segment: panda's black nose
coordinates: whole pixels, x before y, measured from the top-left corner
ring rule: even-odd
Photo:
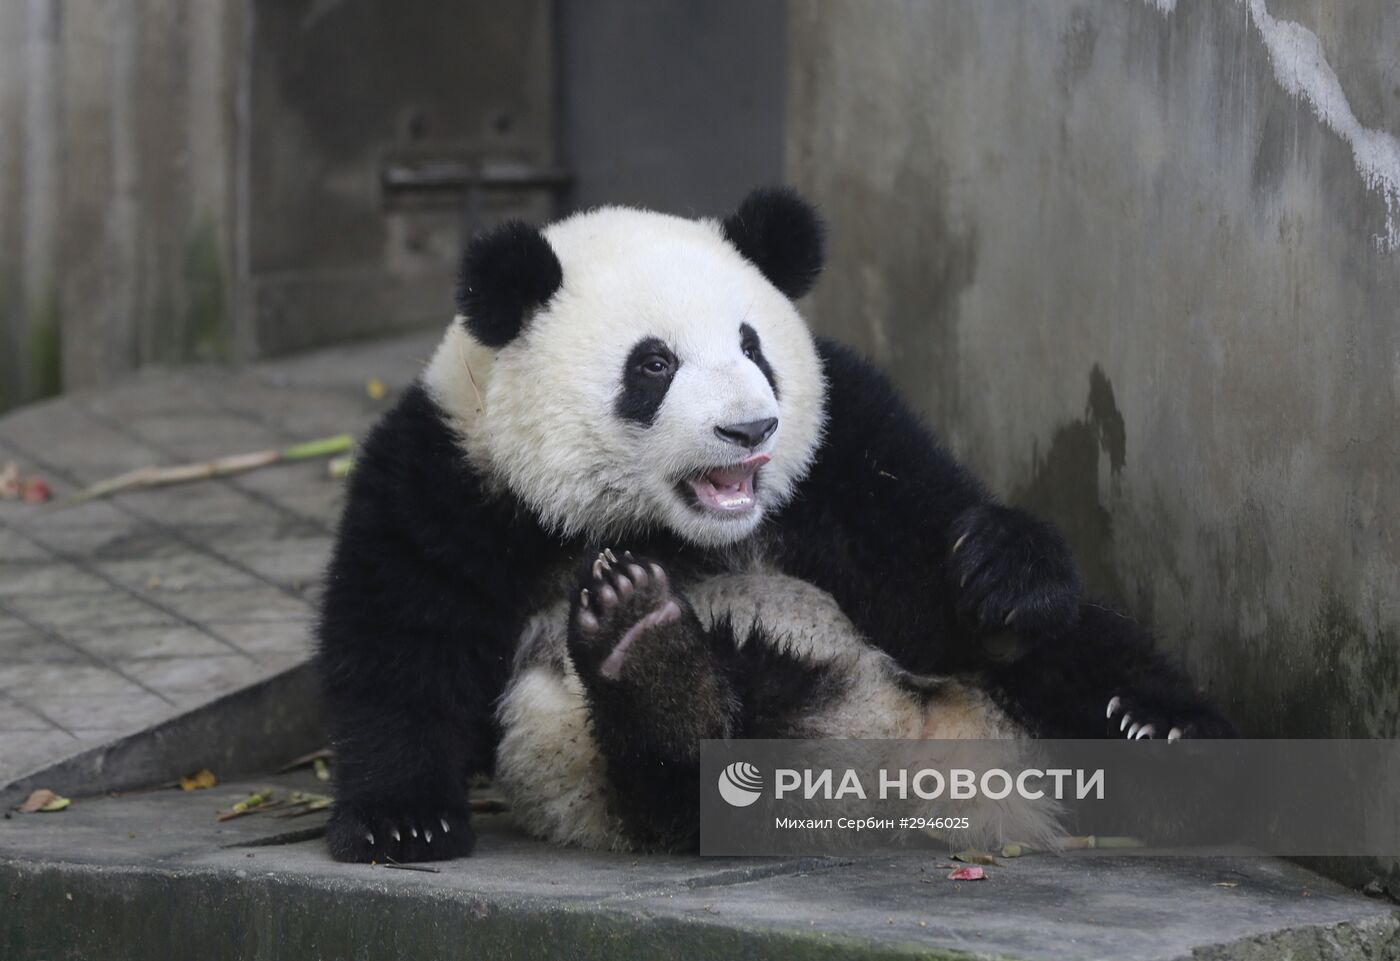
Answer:
[[[751,448],[756,447],[769,437],[778,426],[778,418],[774,417],[747,422],[715,427],[715,433],[723,439],[740,446]]]

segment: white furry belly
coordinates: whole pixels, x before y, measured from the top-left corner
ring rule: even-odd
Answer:
[[[686,591],[698,616],[707,626],[728,615],[742,637],[744,627],[758,619],[771,635],[785,639],[792,651],[834,665],[848,683],[845,695],[802,719],[801,729],[806,737],[856,739],[931,739],[1012,738],[1023,734],[978,688],[947,678],[928,683],[928,693],[920,695],[900,679],[908,677],[889,656],[869,645],[826,593],[805,582],[778,574],[721,575],[692,586]],[[497,708],[503,736],[497,752],[496,781],[509,800],[515,820],[528,833],[557,842],[601,849],[626,849],[631,846],[621,821],[613,814],[605,763],[592,733],[584,693],[566,651],[567,604],[562,601],[532,618],[523,633],[516,671]],[[1044,835],[1043,827],[1013,812],[996,817],[998,832],[1024,841]]]

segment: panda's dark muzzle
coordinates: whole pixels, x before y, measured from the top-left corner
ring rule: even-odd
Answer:
[[[755,448],[766,440],[774,431],[778,425],[778,418],[774,417],[716,427],[714,431],[721,439],[746,448]]]

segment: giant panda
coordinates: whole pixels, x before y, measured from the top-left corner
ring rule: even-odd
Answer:
[[[493,773],[526,831],[560,842],[607,848],[681,848],[695,843],[699,740],[714,737],[1209,737],[1233,730],[1131,618],[1085,597],[1065,541],[1047,522],[996,501],[936,440],[880,371],[850,348],[812,334],[795,307],[824,266],[824,225],[813,207],[789,188],[756,189],[727,218],[695,220],[615,206],[579,213],[541,229],[510,221],[472,240],[464,256],[455,317],[423,374],[369,434],[356,461],[329,571],[319,627],[319,656],[338,770],[328,847],[338,860],[441,860],[470,854],[475,842],[465,795],[471,777]],[[1007,831],[1049,828],[1019,821]]]

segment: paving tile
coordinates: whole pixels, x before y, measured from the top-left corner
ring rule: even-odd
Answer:
[[[197,412],[216,412],[221,410],[217,391],[229,378],[222,370],[205,368],[194,371],[188,370],[176,372],[165,370],[148,369],[137,373],[132,380],[103,390],[99,395],[82,400],[84,407],[104,418],[126,421],[141,417]]]
[[[13,732],[9,737],[0,736],[0,784],[6,784],[26,773],[48,763],[75,754],[85,746],[85,741],[80,737],[57,730]]]
[[[129,436],[101,424],[77,409],[47,410],[42,418],[26,419],[25,411],[6,419],[3,435],[22,451],[26,451],[45,464],[57,465],[66,470],[87,466],[115,467],[121,472],[149,465],[169,462],[157,449],[136,442]],[[57,479],[50,474],[47,479],[52,483]]]
[[[114,589],[100,593],[65,595],[16,596],[7,598],[6,604],[20,614],[46,627],[58,630],[80,627],[106,626],[110,627],[170,623],[177,619],[144,600]]]
[[[161,596],[161,601],[179,614],[198,623],[284,621],[310,618],[314,612],[308,603],[291,597],[271,586],[251,589],[169,592]]]
[[[374,401],[365,394],[364,381],[359,381],[352,386],[329,389],[298,386],[275,388],[262,387],[254,391],[242,391],[226,400],[228,408],[254,418],[289,438],[311,440],[343,433],[359,434],[389,407],[389,400]]]
[[[344,507],[344,488],[328,486],[293,495],[280,496],[276,499],[278,504],[300,516],[312,519],[320,523],[330,530],[338,523]]]
[[[124,426],[148,445],[165,453],[164,462],[198,461],[226,455],[246,453],[283,446],[283,441],[275,432],[247,419],[216,411],[165,412],[164,413],[139,416],[126,421]]]
[[[65,634],[67,638],[83,650],[105,659],[116,661],[162,657],[189,657],[231,654],[230,648],[209,634],[194,627],[179,623],[136,627],[112,627],[72,629]],[[0,651],[4,642],[0,641]]]
[[[14,502],[0,502],[0,735],[0,786],[24,769],[136,731],[305,661],[313,652],[312,630],[334,526],[341,514],[346,484],[327,475],[325,460],[275,466],[230,478],[132,492],[54,512]],[[274,447],[346,432],[359,437],[392,401],[372,401],[363,390],[366,379],[377,376],[398,389],[410,382],[438,338],[432,335],[341,349],[314,358],[285,360],[232,373],[218,368],[142,372],[126,383],[26,407],[0,419],[0,458],[45,475],[58,494],[140,467]],[[47,730],[37,712],[80,736]]]
[[[231,655],[223,656],[171,658],[154,658],[122,662],[123,669],[149,687],[163,694],[200,694],[210,699],[240,688],[267,676],[267,668],[246,657]]]
[[[0,595],[71,594],[98,592],[109,590],[109,585],[101,579],[90,574],[73,564],[58,562],[0,562]]]
[[[221,622],[211,624],[209,629],[235,643],[241,650],[260,656],[276,653],[281,653],[304,656],[311,652],[314,642],[314,624],[310,619],[293,621],[245,622],[241,623]]]
[[[156,557],[96,562],[97,569],[117,582],[142,592],[161,592],[228,587],[254,587],[259,583],[256,578],[216,558],[190,552],[187,546],[184,553]]]
[[[0,565],[7,563],[26,563],[52,559],[51,554],[44,548],[15,532],[0,528]]]
[[[89,663],[69,663],[50,661],[0,664],[0,689],[28,703],[52,695],[95,695],[100,694],[136,697],[144,693],[140,687],[110,669]]]
[[[0,639],[9,633],[28,631],[31,627],[21,619],[0,608]]]
[[[55,731],[54,725],[37,714],[8,699],[4,695],[0,695],[0,741],[4,741],[8,732]]]
[[[307,489],[323,486],[338,487],[343,485],[343,479],[330,478],[326,458],[280,464],[238,475],[231,481],[242,489],[273,497],[284,494],[298,494]]]
[[[217,482],[199,482],[158,489],[145,490],[117,495],[114,502],[135,513],[165,526],[176,526],[184,524],[231,524],[235,523],[268,524],[277,522],[283,514],[249,496]]]
[[[123,515],[117,523],[81,525],[58,527],[47,524],[37,524],[31,529],[33,536],[40,540],[45,549],[70,556],[87,557],[104,556],[105,552],[117,546],[135,541],[140,542],[161,537],[156,528],[144,519]]]
[[[177,707],[138,688],[134,693],[112,694],[80,694],[64,693],[46,694],[41,697],[19,699],[69,731],[115,730],[140,728],[160,721],[178,712]]]
[[[66,663],[90,663],[91,659],[69,645],[47,633],[26,627],[22,630],[0,633],[0,664],[49,662]]]
[[[286,539],[264,544],[244,544],[230,545],[225,548],[226,555],[270,581],[287,586],[305,586],[320,580],[324,576],[333,542],[327,535],[312,538]]]
[[[51,532],[63,530],[118,527],[132,522],[131,516],[109,501],[100,500],[87,502],[60,510],[42,510],[35,506],[12,501],[0,501],[0,521],[18,531],[33,532],[46,542]],[[73,486],[51,478],[50,482],[57,496],[61,497],[74,490]]]

